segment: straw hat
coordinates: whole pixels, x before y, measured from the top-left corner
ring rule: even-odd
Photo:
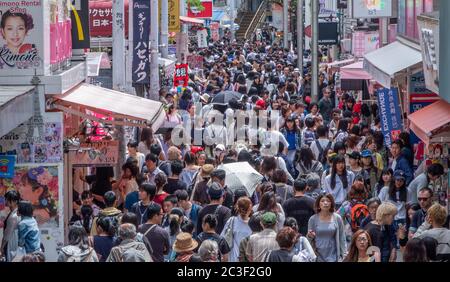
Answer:
[[[192,238],[192,236],[190,233],[182,232],[176,236],[176,240],[173,246],[173,250],[178,253],[186,252],[191,251],[197,248],[198,244],[198,242]]]

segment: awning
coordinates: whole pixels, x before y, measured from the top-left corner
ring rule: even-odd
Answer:
[[[395,74],[399,72],[422,62],[422,57],[421,52],[397,41],[384,47],[369,53],[364,56],[364,69],[379,83],[387,88],[391,88],[391,80]]]
[[[340,68],[347,65],[351,64],[355,62],[355,59],[346,59],[348,60],[337,61],[331,62],[333,63],[328,63],[327,66],[329,68]]]
[[[195,18],[188,17],[184,16],[180,16],[179,18],[181,22],[189,24],[203,25],[204,24],[204,20],[199,19]]]
[[[360,61],[340,68],[340,74],[341,80],[371,80],[372,76],[363,69],[363,63],[364,62]]]
[[[408,118],[410,121],[410,128],[421,140],[427,144],[431,141],[433,133],[443,127],[450,126],[450,104],[443,100],[440,100],[424,108],[409,115]],[[448,131],[450,134],[450,127]]]
[[[2,137],[17,127],[21,124],[29,120],[33,116],[34,108],[33,109],[34,102],[33,104],[34,86],[0,86],[0,137]]]
[[[155,101],[132,95],[96,86],[89,84],[83,83],[67,94],[56,98],[50,107],[61,110],[65,112],[100,122],[118,125],[145,127],[150,123],[155,132],[163,123],[165,116],[165,112],[162,103]],[[75,110],[69,106],[76,106],[105,115],[114,119],[113,121],[107,121],[96,118],[95,116],[89,115],[83,110]]]

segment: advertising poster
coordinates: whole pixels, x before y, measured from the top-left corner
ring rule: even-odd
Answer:
[[[132,77],[132,81],[135,83],[145,84],[150,82],[150,76],[149,78],[150,68],[149,39],[150,33],[150,5],[149,1],[141,0],[133,0],[133,48]]]
[[[384,88],[377,91],[377,95],[382,128],[383,133],[386,146],[390,147],[393,141],[397,139],[402,130],[401,110],[398,95],[398,89],[394,88],[388,89],[389,88]]]
[[[0,153],[5,153],[9,155],[17,155],[17,164],[26,163],[56,163],[62,161],[62,124],[59,122],[46,122],[44,125],[44,137],[34,136],[34,130],[30,130],[30,124],[23,124],[8,134],[0,138]]]
[[[15,167],[16,156],[10,155],[3,155],[1,156],[0,157],[0,178],[13,178],[14,176],[14,165]]]
[[[352,54],[356,57],[364,57],[364,55],[373,51],[379,48],[380,46],[380,36],[378,32],[366,32],[360,31],[362,32],[354,32],[352,36]]]
[[[0,38],[0,76],[25,75],[35,75],[35,70],[38,75],[44,75],[43,54],[43,12],[42,1],[36,1],[32,0],[28,1],[0,1],[0,17],[2,25],[0,28],[1,37]]]
[[[353,18],[371,18],[388,17],[392,17],[392,0],[353,0]]]
[[[84,143],[80,144],[80,150],[73,150],[69,151],[69,156],[72,164],[78,166],[108,166],[115,165],[118,160],[118,141],[101,141],[103,142]]]
[[[63,197],[62,193],[63,181],[63,171],[62,166],[54,165],[45,165],[37,166],[15,166],[14,177],[11,179],[0,178],[0,226],[3,226],[4,221],[9,213],[9,209],[5,206],[5,201],[4,196],[7,191],[13,190],[17,190],[23,199],[29,201],[33,204],[34,210],[33,214],[38,223],[41,234],[41,242],[44,246],[45,250],[46,261],[56,261],[58,256],[57,249],[64,245],[63,221],[63,210],[62,205]]]

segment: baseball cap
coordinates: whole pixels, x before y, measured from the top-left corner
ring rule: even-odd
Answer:
[[[256,106],[260,107],[261,108],[265,109],[266,105],[265,106],[265,101],[261,99],[256,102]]]
[[[372,157],[372,153],[371,151],[366,149],[367,150],[363,150],[361,153],[361,156],[364,158],[368,157]]]
[[[262,215],[261,220],[262,224],[267,225],[271,225],[276,224],[277,220],[275,213],[271,212],[266,212]]]
[[[406,176],[403,170],[396,170],[394,173],[394,180],[405,180],[406,178]]]
[[[360,159],[361,157],[360,153],[355,151],[351,152],[353,153],[346,154],[350,157],[348,158],[355,159]]]
[[[217,200],[221,198],[223,194],[223,190],[219,184],[215,182],[213,182],[208,188],[207,192],[211,200]]]
[[[217,151],[215,150],[225,151],[225,146],[222,144],[217,144],[214,150]]]

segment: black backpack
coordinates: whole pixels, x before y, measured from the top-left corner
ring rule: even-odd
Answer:
[[[322,165],[325,165],[327,161],[327,157],[325,153],[326,152],[328,152],[332,145],[332,143],[333,142],[329,141],[325,149],[323,149],[319,141],[320,140],[315,140],[316,145],[319,151],[319,154],[318,161],[322,163]]]

